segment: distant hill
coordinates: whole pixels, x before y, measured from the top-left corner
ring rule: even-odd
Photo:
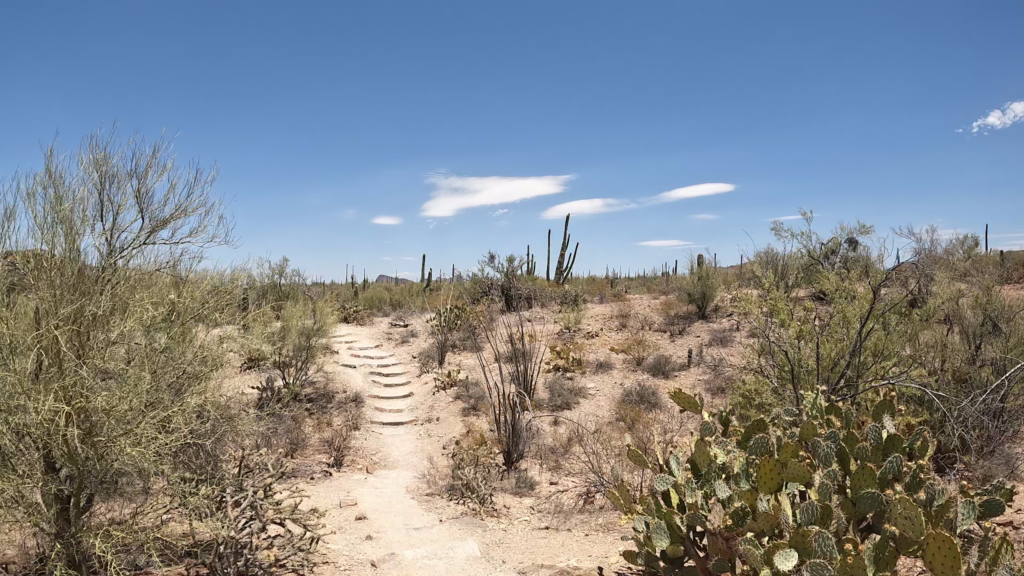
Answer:
[[[412,283],[412,281],[408,279],[402,278],[397,278],[387,275],[381,274],[373,281],[376,283],[401,284]]]

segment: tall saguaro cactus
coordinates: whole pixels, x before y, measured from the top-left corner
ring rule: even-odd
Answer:
[[[551,230],[549,228],[547,238],[547,250],[546,273],[546,281],[550,282],[551,278],[550,275],[551,245]]]
[[[578,251],[579,244],[578,241],[573,251],[567,254],[567,252],[571,236],[568,232],[570,214],[567,214],[564,226],[562,243],[560,249],[554,275],[554,280],[556,284],[564,285],[571,276],[572,271]]]
[[[426,256],[425,252],[422,256],[421,267],[421,275],[420,284],[424,283],[426,279]]]
[[[525,266],[526,268],[526,276],[532,277],[536,275],[536,256],[531,254],[529,245],[527,245],[526,258]]]

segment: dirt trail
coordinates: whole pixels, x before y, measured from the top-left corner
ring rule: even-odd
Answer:
[[[430,392],[430,384],[415,377],[415,369],[409,358],[386,349],[376,340],[372,328],[347,326],[339,327],[331,341],[335,349],[341,378],[350,389],[361,391],[367,398],[367,434],[371,450],[387,459],[383,467],[365,474],[346,471],[307,487],[310,504],[326,511],[326,531],[320,549],[328,564],[320,572],[326,574],[345,572],[358,574],[476,576],[514,574],[484,557],[476,540],[466,535],[459,521],[444,522],[424,509],[409,493],[410,486],[426,466],[421,436],[414,424],[420,415],[417,410],[417,399]]]

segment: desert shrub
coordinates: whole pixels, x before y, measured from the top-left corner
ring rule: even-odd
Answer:
[[[460,382],[466,379],[466,375],[458,368],[444,370],[437,370],[434,375],[434,392],[445,392],[458,386]]]
[[[353,392],[344,395],[336,405],[337,418],[328,429],[324,437],[324,446],[330,459],[330,465],[334,468],[341,468],[350,452],[355,433],[363,426],[365,399],[360,392]]]
[[[436,358],[438,368],[443,368],[449,353],[468,318],[468,309],[463,305],[453,305],[449,304],[437,310],[433,316],[428,319],[429,333],[432,341],[434,358]]]
[[[682,572],[687,565],[697,574],[730,573],[745,576],[773,573],[814,574],[864,574],[870,565],[876,574],[894,573],[901,556],[920,557],[931,574],[957,575],[985,570],[990,574],[1012,573],[1014,550],[1008,537],[988,522],[1002,515],[1017,491],[1003,480],[978,490],[966,485],[952,487],[935,475],[928,463],[936,444],[925,427],[914,428],[900,413],[894,397],[888,396],[871,404],[866,412],[823,402],[820,395],[808,399],[804,413],[793,409],[754,421],[743,430],[735,430],[729,412],[705,413],[703,402],[678,390],[671,392],[672,401],[699,422],[700,436],[691,445],[652,460],[635,447],[627,448],[631,462],[655,477],[651,493],[634,491],[623,481],[606,494],[633,527],[636,549],[622,552],[628,563],[661,573]],[[684,515],[688,523],[705,528],[701,531],[670,528]],[[710,502],[706,507],[694,507],[693,501]]]
[[[538,291],[528,276],[524,272],[525,258],[511,254],[504,257],[490,251],[483,260],[479,260],[479,270],[470,281],[476,287],[474,291],[477,295],[475,301],[497,303],[504,312],[518,312],[532,308],[537,301]]]
[[[612,347],[610,350],[615,353],[620,353],[626,355],[631,361],[634,367],[638,369],[642,367],[646,361],[661,348],[650,333],[640,330],[635,330],[630,333],[618,347]]]
[[[499,482],[498,487],[504,492],[517,496],[526,496],[535,492],[539,484],[536,478],[531,475],[525,470],[517,469],[508,474],[504,479]]]
[[[275,453],[279,452],[285,457],[291,459],[299,455],[309,444],[309,432],[306,427],[309,419],[307,412],[301,407],[277,405],[263,409],[255,417],[255,432],[252,437],[255,449]]]
[[[573,410],[586,395],[586,387],[581,384],[566,377],[560,374],[556,374],[548,378],[547,383],[547,396],[543,404],[546,410],[557,412]]]
[[[580,311],[585,310],[586,304],[586,297],[583,291],[574,286],[567,286],[560,291],[559,296],[559,312]]]
[[[645,313],[638,313],[634,315],[633,324],[636,328],[642,331],[650,331],[655,329],[657,325],[657,320],[652,315]]]
[[[194,524],[196,564],[213,576],[238,576],[303,573],[311,568],[312,555],[320,539],[320,512],[299,507],[304,494],[285,484],[291,471],[287,465],[264,452],[254,453],[242,452],[225,471],[223,477],[200,487],[191,494],[188,510],[189,518]]]
[[[564,331],[570,333],[576,332],[582,326],[585,315],[585,311],[581,309],[574,309],[560,312],[558,316],[558,322]]]
[[[661,329],[671,336],[682,336],[697,320],[692,311],[682,302],[677,298],[665,298],[660,301]]]
[[[612,318],[619,330],[625,330],[631,327],[634,319],[634,308],[631,302],[627,300],[625,300],[618,303],[613,307]]]
[[[861,224],[854,228],[839,226],[830,239],[821,239],[815,232],[793,230],[780,225],[773,228],[777,237],[788,243],[799,237],[799,258],[814,269],[806,275],[811,298],[793,298],[774,283],[765,281],[758,283],[741,297],[741,312],[750,324],[754,339],[749,366],[755,378],[790,405],[800,408],[804,395],[824,387],[829,399],[853,398],[870,387],[886,382],[903,381],[914,371],[914,361],[905,348],[920,328],[910,306],[910,293],[894,281],[896,272],[884,265],[887,253],[883,247],[868,254],[866,231],[871,228]],[[832,241],[838,237],[853,239],[849,242]],[[735,404],[744,412],[745,406]]]
[[[682,367],[670,357],[665,354],[656,354],[642,366],[642,370],[649,375],[656,378],[665,379],[673,378]]]
[[[647,382],[638,382],[625,386],[622,390],[616,403],[615,412],[621,419],[625,416],[630,416],[632,412],[648,413],[660,411],[665,407],[662,399],[663,393],[655,386]]]
[[[343,302],[338,307],[338,321],[347,324],[364,324],[368,319],[367,310],[357,303],[353,302]]]
[[[285,303],[302,299],[307,280],[301,271],[293,266],[285,255],[275,261],[265,258],[257,259],[245,281],[242,314],[250,314],[266,311],[270,312],[276,317],[281,311]]]
[[[436,345],[430,345],[425,348],[421,349],[416,355],[418,366],[420,376],[433,372],[439,368],[436,352]]]
[[[707,345],[715,347],[731,347],[735,342],[735,331],[734,331],[724,327],[720,328],[715,328],[708,331]]]
[[[926,388],[933,393],[907,397],[919,404],[937,433],[940,443],[937,457],[947,465],[974,464],[1016,446],[1024,420],[1024,301],[1007,297],[993,284],[968,286],[940,281],[932,294],[932,301],[921,311],[923,317],[933,323],[932,329],[921,330],[912,346],[913,354],[927,374]],[[1003,476],[1008,470],[1004,469],[998,473]]]
[[[688,274],[682,278],[680,298],[694,307],[699,320],[705,320],[709,318],[716,299],[721,288],[721,273],[715,266],[702,263],[703,261],[691,257]]]
[[[546,360],[547,371],[555,373],[566,374],[583,373],[585,364],[584,357],[584,348],[581,342],[575,342],[560,343],[549,345],[549,352],[547,362]]]
[[[410,328],[402,331],[397,341],[398,345],[405,345],[410,343],[419,336],[418,331],[414,328]]]
[[[148,145],[136,137],[121,145],[115,135],[89,135],[76,154],[63,155],[52,146],[45,150],[41,171],[19,175],[0,186],[0,350],[0,522],[6,534],[22,534],[38,543],[44,570],[50,574],[117,572],[134,560],[121,554],[146,531],[134,524],[154,499],[153,482],[180,474],[187,456],[218,445],[216,422],[222,418],[211,382],[222,364],[212,336],[199,321],[230,313],[237,291],[196,273],[205,249],[230,240],[230,226],[212,192],[214,174],[196,165],[178,165],[165,139]]]
[[[454,398],[464,404],[463,412],[469,414],[482,414],[486,412],[489,405],[487,393],[483,384],[479,379],[465,378],[459,380],[455,387]]]
[[[502,456],[504,468],[511,472],[526,455],[529,443],[529,415],[528,408],[536,391],[544,361],[544,345],[532,327],[527,328],[527,324],[520,313],[503,315],[481,330],[487,343],[489,355],[482,351],[476,354],[489,400],[491,421]]]
[[[496,468],[491,459],[490,451],[487,446],[461,439],[457,442],[449,456],[449,476],[444,488],[445,497],[458,503],[470,505],[481,511],[493,507],[495,488],[497,477]]]
[[[612,371],[615,367],[614,361],[610,358],[599,358],[593,362],[591,371],[596,374],[603,374]]]
[[[782,294],[792,294],[798,286],[801,276],[797,254],[788,248],[780,249],[770,245],[755,252],[754,256],[748,267],[751,271],[753,285],[769,285],[775,290]]]
[[[261,343],[267,357],[266,366],[276,378],[264,380],[264,384],[259,390],[258,409],[265,410],[278,405],[292,403],[300,399],[307,388],[319,377],[323,375],[322,361],[330,350],[328,340],[333,324],[333,316],[324,302],[305,299],[284,304],[277,321],[265,317],[265,324],[260,334]]]

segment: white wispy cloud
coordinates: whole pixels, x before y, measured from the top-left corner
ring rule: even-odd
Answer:
[[[650,240],[646,241],[638,242],[637,245],[651,247],[675,247],[692,246],[694,243],[678,240]]]
[[[397,225],[403,222],[402,218],[394,216],[381,215],[375,217],[370,221],[374,224],[383,225]]]
[[[432,175],[426,180],[434,186],[431,197],[421,208],[421,217],[445,217],[452,216],[465,209],[476,207],[510,203],[541,196],[560,193],[565,190],[566,184],[573,176],[567,175],[528,177],[506,177],[500,176],[478,177],[463,177],[445,173]]]
[[[715,220],[720,218],[720,215],[710,214],[694,214],[689,217],[690,219],[695,220]]]
[[[415,258],[410,256],[404,256],[400,258],[402,259],[400,260],[407,260],[412,261],[410,260],[415,260]]]
[[[789,215],[783,216],[764,219],[770,222],[778,220],[785,221],[798,220],[804,217],[800,215]]]
[[[594,214],[612,212],[623,210],[634,207],[634,204],[626,200],[607,198],[593,198],[567,202],[550,207],[542,213],[541,217],[545,219],[556,219],[564,217],[567,214]]]
[[[724,183],[703,183],[674,189],[655,196],[652,200],[659,203],[664,202],[669,202],[711,195],[727,193],[736,189],[735,185]]]
[[[976,133],[980,131],[986,133],[990,130],[998,130],[1010,127],[1013,123],[1024,122],[1024,100],[1006,103],[1002,109],[996,109],[989,112],[988,115],[972,123],[971,128],[971,133]]]
[[[497,217],[509,212],[509,210],[507,209],[499,209],[497,210],[491,214],[493,217]]]

